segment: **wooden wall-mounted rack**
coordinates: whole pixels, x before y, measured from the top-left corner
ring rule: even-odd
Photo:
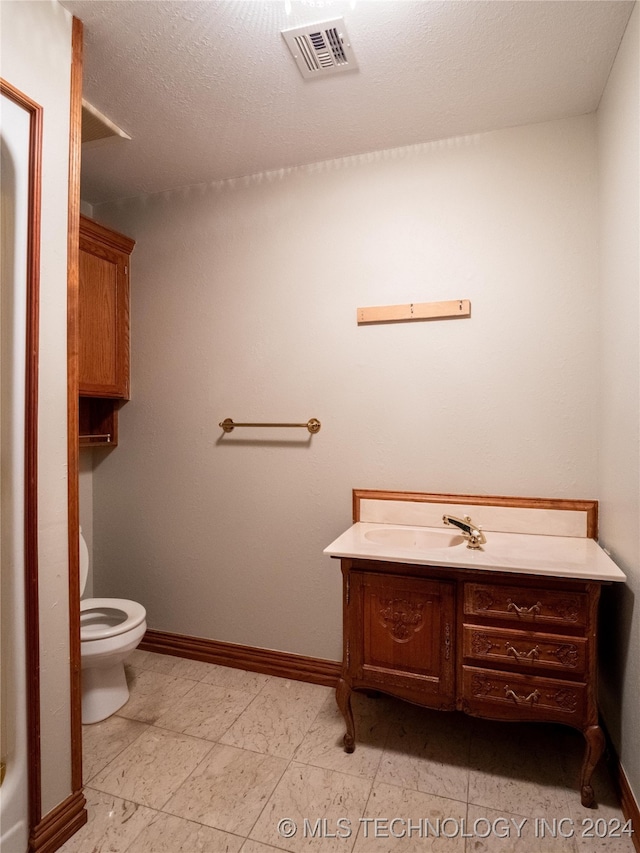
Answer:
[[[469,317],[471,313],[471,304],[469,299],[454,300],[425,303],[413,303],[398,305],[363,307],[357,308],[357,321],[359,325],[366,324],[396,322],[403,322],[417,320],[442,319],[452,318]]]

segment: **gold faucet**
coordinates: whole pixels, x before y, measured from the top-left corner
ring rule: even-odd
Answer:
[[[445,514],[442,519],[445,525],[451,525],[459,528],[464,538],[468,540],[467,548],[477,550],[481,549],[481,546],[486,543],[486,538],[480,527],[474,523],[468,515],[463,519],[450,515]]]

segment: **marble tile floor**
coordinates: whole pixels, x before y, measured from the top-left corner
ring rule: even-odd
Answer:
[[[577,776],[582,757],[582,735],[568,728],[545,725],[503,724],[423,709],[386,697],[354,697],[358,744],[352,756],[342,750],[343,723],[331,688],[136,650],[126,665],[132,697],[116,716],[83,729],[83,759],[89,822],[61,848],[62,853],[311,853],[410,853],[429,850],[438,853],[601,853],[634,853],[603,761],[596,774],[597,810],[582,809],[577,790]]]

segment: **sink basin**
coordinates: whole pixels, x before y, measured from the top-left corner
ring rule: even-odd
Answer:
[[[384,527],[376,530],[370,530],[364,533],[364,538],[373,543],[415,550],[427,550],[453,547],[465,543],[463,536],[447,531],[416,529],[412,528],[401,529],[401,528]]]

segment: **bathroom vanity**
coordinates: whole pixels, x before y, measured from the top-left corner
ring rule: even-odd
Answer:
[[[345,750],[352,753],[357,739],[350,699],[354,690],[376,690],[434,709],[463,711],[471,715],[500,720],[543,721],[567,724],[582,731],[587,742],[580,782],[582,805],[594,805],[591,776],[604,748],[604,737],[598,721],[597,694],[598,605],[602,583],[623,582],[626,577],[596,543],[597,502],[356,491],[354,495],[354,525],[324,551],[341,559],[343,578],[344,643],[342,671],[336,698],[346,723]],[[469,549],[464,538],[441,525],[443,512],[471,516],[488,540],[480,549]]]

